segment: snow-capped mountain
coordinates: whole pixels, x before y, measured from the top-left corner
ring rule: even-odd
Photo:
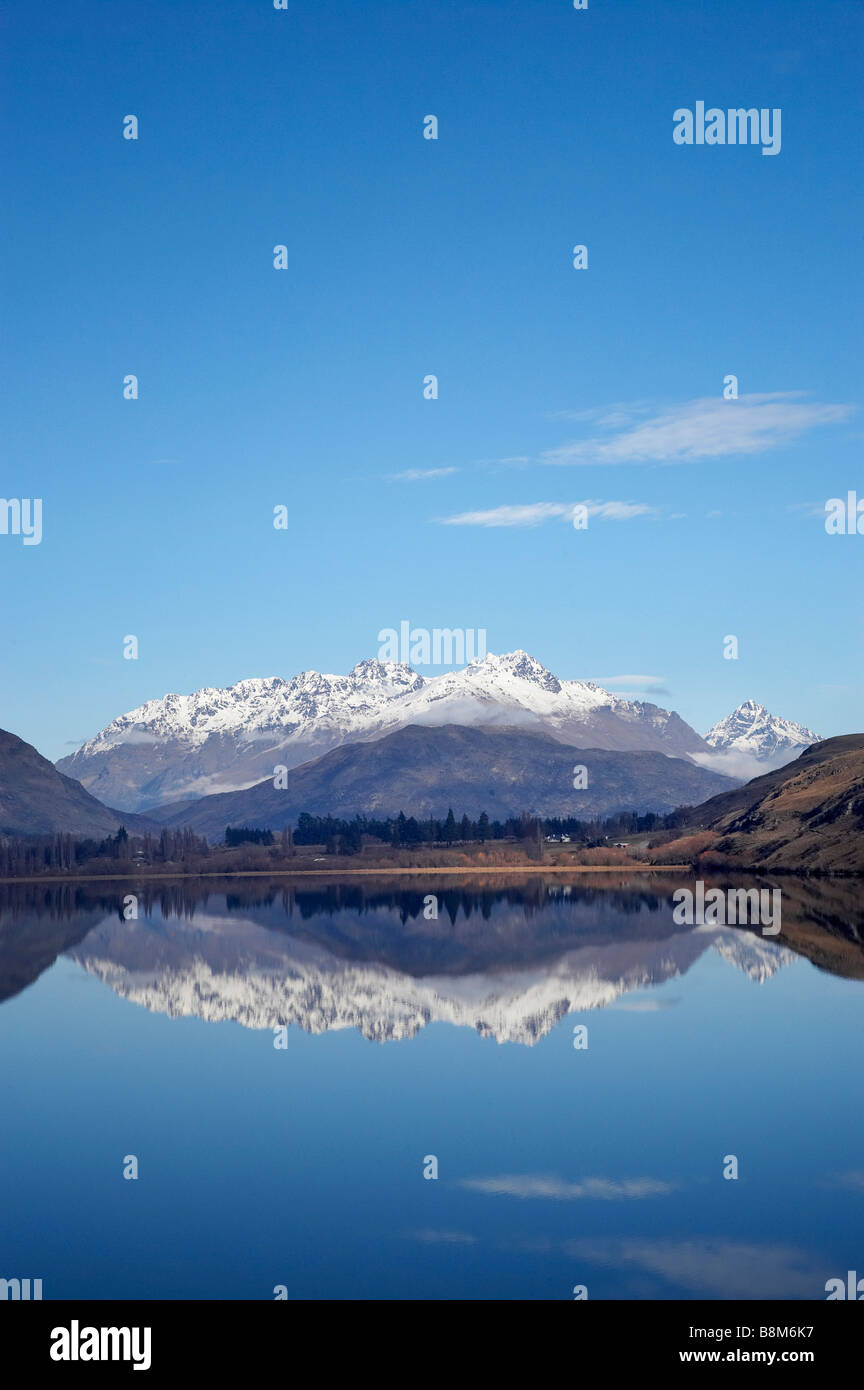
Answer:
[[[732,751],[751,756],[761,763],[775,767],[781,766],[795,758],[805,747],[820,741],[820,736],[803,725],[774,716],[762,705],[752,700],[743,703],[731,714],[714,725],[705,735],[705,741],[718,751]]]
[[[275,764],[294,767],[349,741],[374,738],[410,724],[497,724],[534,726],[571,745],[619,750],[653,750],[680,757],[710,751],[698,734],[676,714],[649,703],[628,701],[588,681],[560,680],[523,650],[499,656],[490,654],[461,669],[426,679],[404,664],[364,659],[346,676],[304,671],[290,679],[275,677],[244,680],[226,689],[205,688],[190,695],[169,694],[120,716],[57,767],[106,802],[130,810],[247,787],[272,775]]]

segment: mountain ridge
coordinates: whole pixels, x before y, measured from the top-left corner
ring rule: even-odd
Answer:
[[[526,652],[519,650],[499,656],[491,654],[461,669],[428,678],[417,674],[410,666],[373,659],[358,662],[346,677],[305,670],[288,680],[281,677],[251,678],[226,688],[205,688],[187,696],[172,693],[121,715],[56,766],[100,798],[136,811],[219,792],[247,789],[265,778],[276,763],[293,768],[348,742],[374,739],[412,724],[532,724],[564,743],[625,751],[650,749],[675,756],[710,755],[713,750],[679,715],[648,702],[627,700],[590,681],[561,681]]]

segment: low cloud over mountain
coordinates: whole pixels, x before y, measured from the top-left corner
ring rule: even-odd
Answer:
[[[649,702],[627,700],[590,681],[560,680],[527,653],[518,651],[501,656],[489,655],[461,669],[427,679],[405,664],[372,660],[360,661],[346,677],[306,671],[288,680],[279,677],[247,679],[228,689],[202,689],[190,695],[169,694],[120,716],[57,766],[102,799],[129,809],[142,809],[170,801],[248,787],[272,775],[275,765],[294,767],[347,742],[372,739],[409,725],[532,725],[565,743],[614,750],[652,750],[677,757],[711,752],[708,744],[676,714]]]

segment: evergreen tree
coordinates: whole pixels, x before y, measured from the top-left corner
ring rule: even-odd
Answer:
[[[413,816],[406,821],[405,830],[406,839],[407,843],[414,844],[422,843],[424,836],[424,830]]]

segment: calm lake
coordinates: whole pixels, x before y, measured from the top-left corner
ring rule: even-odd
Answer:
[[[615,882],[534,880],[295,881],[243,880],[150,885],[9,886],[0,890],[0,1185],[0,1277],[42,1278],[45,1299],[273,1299],[280,1285],[290,1299],[572,1299],[578,1285],[593,1299],[825,1299],[825,1281],[864,1268],[864,1118],[861,1079],[864,1032],[864,910],[857,882],[782,879],[782,929],[773,937],[745,927],[675,926],[671,895],[682,879],[641,875]],[[137,893],[137,919],[124,919],[124,897]]]

